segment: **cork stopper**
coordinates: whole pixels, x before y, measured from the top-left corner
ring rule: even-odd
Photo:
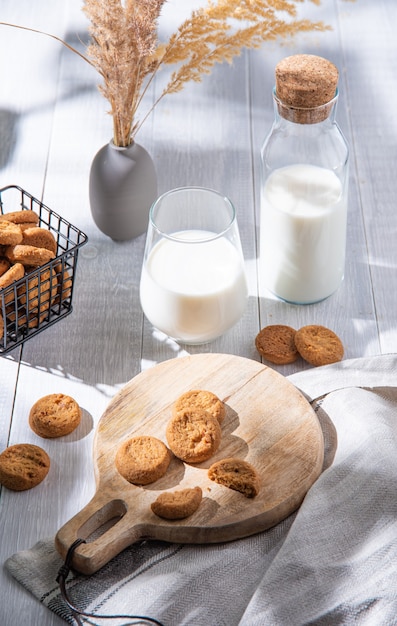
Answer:
[[[317,123],[327,118],[332,108],[333,100],[336,94],[338,79],[338,71],[335,65],[326,59],[315,55],[299,54],[284,58],[277,65],[275,70],[276,84],[276,94],[279,113],[282,117],[297,123]]]

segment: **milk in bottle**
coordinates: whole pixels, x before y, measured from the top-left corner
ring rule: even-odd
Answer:
[[[274,93],[275,121],[261,152],[262,164],[260,233],[260,278],[262,285],[283,300],[300,304],[317,302],[331,295],[338,287],[344,275],[346,239],[348,173],[348,149],[344,138],[335,121],[335,108],[338,96],[337,85],[338,72],[334,65],[325,59],[311,55],[295,55],[280,62],[276,68],[276,87]]]

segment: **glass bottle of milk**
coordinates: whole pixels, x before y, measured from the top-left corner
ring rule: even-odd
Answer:
[[[330,61],[313,55],[295,55],[284,59],[276,66],[276,85],[273,92],[275,119],[270,132],[264,143],[261,153],[260,275],[262,285],[284,301],[300,304],[313,303],[324,299],[336,291],[344,275],[346,239],[349,152],[347,144],[335,120],[335,113],[338,96],[338,70]]]

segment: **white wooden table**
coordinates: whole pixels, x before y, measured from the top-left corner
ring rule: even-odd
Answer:
[[[232,330],[208,346],[191,348],[180,346],[158,334],[143,317],[138,296],[144,237],[125,243],[114,243],[96,229],[91,217],[88,202],[88,176],[92,157],[111,136],[111,118],[106,114],[107,104],[97,90],[98,76],[89,65],[50,38],[4,27],[0,31],[0,187],[18,183],[88,235],[89,241],[80,252],[72,315],[0,359],[0,449],[19,442],[31,442],[45,447],[53,462],[47,479],[33,490],[18,493],[2,488],[0,503],[0,563],[15,552],[30,547],[38,540],[51,535],[87,503],[95,490],[91,451],[95,427],[110,399],[132,376],[161,361],[194,352],[225,352],[259,360],[253,341],[260,328],[271,323],[286,323],[297,328],[311,322],[331,327],[343,338],[347,358],[397,352],[397,174],[397,40],[393,29],[397,19],[397,3],[390,0],[327,1],[320,8],[304,2],[303,13],[332,25],[330,32],[301,35],[292,45],[265,44],[261,50],[242,54],[232,66],[220,66],[200,84],[188,85],[184,91],[162,101],[136,138],[152,155],[158,172],[159,192],[183,185],[200,185],[214,188],[229,196],[237,208],[249,284],[249,301],[244,317]],[[311,306],[295,306],[278,301],[257,287],[257,269],[259,173],[259,150],[273,119],[272,90],[275,64],[284,56],[299,52],[319,53],[333,61],[340,70],[338,119],[352,150],[346,275],[340,290],[327,300]],[[87,23],[78,0],[1,1],[0,19],[51,32],[77,47],[86,37]],[[30,430],[27,419],[31,405],[39,396],[59,391],[74,396],[84,410],[83,423],[73,436],[59,440],[41,440]],[[41,605],[0,568],[0,623],[6,626],[47,626],[64,623]],[[176,0],[168,3],[160,23],[161,33],[171,33],[198,1]],[[293,365],[276,367],[285,376],[308,366],[300,361]]]

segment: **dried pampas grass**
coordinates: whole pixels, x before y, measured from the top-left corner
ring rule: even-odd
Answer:
[[[188,81],[201,81],[203,74],[208,74],[216,63],[230,62],[245,48],[258,48],[265,40],[273,40],[279,37],[292,37],[300,31],[326,30],[324,23],[296,19],[297,5],[305,0],[208,0],[207,5],[192,12],[191,16],[182,23],[166,44],[159,42],[157,36],[158,20],[165,0],[125,0],[124,5],[118,0],[85,0],[83,9],[90,21],[89,30],[92,40],[87,50],[88,56],[103,78],[103,84],[100,89],[106,99],[110,102],[114,128],[114,144],[121,146],[128,145],[146,118],[164,95],[179,92]],[[162,93],[143,119],[138,120],[137,113],[144,93],[159,68],[165,65],[176,65],[175,69]],[[320,0],[309,0],[318,5]]]
[[[193,11],[190,17],[184,21],[165,44],[158,41],[158,23],[162,8],[167,0],[83,0],[83,10],[89,21],[90,40],[85,56],[57,37],[44,33],[56,39],[81,56],[97,69],[103,81],[99,88],[110,104],[110,113],[113,119],[113,140],[116,146],[126,146],[132,143],[137,132],[151,111],[165,95],[179,92],[188,81],[200,81],[203,75],[210,73],[215,63],[230,62],[245,48],[258,48],[267,40],[292,37],[299,32],[328,29],[323,23],[304,19],[297,19],[297,6],[306,0],[208,0],[205,6]],[[168,83],[156,101],[142,119],[138,120],[138,111],[144,94],[160,67],[167,65],[175,66]],[[318,5],[321,0],[307,0]]]

